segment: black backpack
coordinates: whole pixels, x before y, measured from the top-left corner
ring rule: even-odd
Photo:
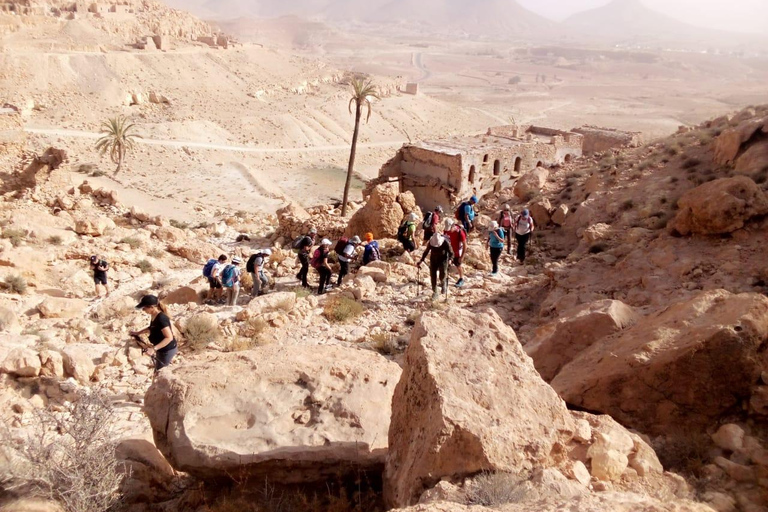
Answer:
[[[251,255],[246,264],[246,271],[249,273],[254,273],[255,271],[255,260],[262,254],[259,253]]]
[[[424,219],[422,225],[423,229],[428,230],[432,229],[433,212],[428,212],[424,215]]]
[[[402,223],[398,229],[397,234],[397,240],[402,243],[406,242],[408,240],[406,236],[406,235],[408,228],[408,221]]]

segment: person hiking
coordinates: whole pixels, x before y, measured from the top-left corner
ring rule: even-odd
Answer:
[[[330,240],[326,239],[322,239],[320,246],[316,249],[311,262],[313,268],[317,269],[320,276],[320,279],[318,289],[318,295],[325,294],[327,286],[330,282],[332,275],[332,271],[328,263],[328,258],[332,244]]]
[[[298,241],[294,242],[294,249],[298,250],[298,257],[301,267],[296,277],[301,283],[301,287],[308,288],[308,284],[307,280],[309,268],[311,250],[315,242],[317,235],[317,230],[313,227],[309,232],[309,233],[301,237]]]
[[[149,332],[149,341],[153,347],[146,349],[148,355],[155,356],[155,373],[169,365],[176,354],[178,349],[167,307],[159,301],[155,295],[144,295],[139,303],[134,307],[150,315],[151,319],[149,327],[138,331],[129,332],[131,336],[139,336]]]
[[[433,234],[439,231],[440,220],[443,213],[443,208],[439,205],[435,207],[433,212],[428,212],[425,216],[422,225],[424,232],[424,241],[428,242],[431,238]]]
[[[209,290],[207,300],[208,303],[214,303],[220,300],[222,296],[223,290],[220,277],[220,273],[226,264],[228,257],[223,254],[216,259],[210,259],[203,268],[203,276],[207,278],[209,283]]]
[[[430,255],[430,279],[433,293],[432,300],[436,300],[439,296],[437,285],[439,279],[442,293],[447,294],[447,289],[448,279],[447,272],[449,263],[454,256],[452,248],[448,238],[439,233],[435,233],[430,240],[418,264],[420,266],[425,260],[428,254]]]
[[[233,257],[231,264],[225,266],[220,273],[221,278],[221,282],[223,289],[226,293],[226,303],[228,306],[232,306],[236,305],[240,289],[240,282],[241,270],[239,266],[242,260],[238,257]]]
[[[365,234],[365,240],[366,242],[363,254],[362,261],[363,266],[367,265],[371,262],[381,260],[380,248],[378,242],[374,240],[373,234],[369,232]]]
[[[252,299],[264,293],[263,289],[268,285],[269,280],[264,270],[264,268],[268,260],[272,253],[271,249],[260,249],[250,257],[246,265],[246,269],[250,274],[253,282],[251,293]]]
[[[398,229],[397,238],[402,244],[405,251],[410,253],[416,249],[415,239],[416,225],[418,217],[416,213],[410,213],[403,222]]]
[[[463,266],[462,265],[467,243],[467,234],[461,224],[457,223],[452,219],[446,219],[444,225],[445,230],[444,234],[449,238],[453,252],[453,258],[452,262],[459,274],[459,278],[455,285],[457,287],[463,286],[464,282]]]
[[[354,261],[357,257],[356,251],[358,247],[362,242],[359,236],[354,236],[347,242],[341,252],[337,254],[340,265],[340,269],[337,281],[337,286],[341,286],[345,276],[349,274],[349,269],[350,263]]]
[[[524,209],[522,213],[516,218],[513,227],[515,234],[517,245],[517,253],[516,258],[521,264],[524,263],[526,255],[526,245],[535,229],[533,218],[532,218],[528,209]]]
[[[110,294],[108,282],[107,273],[109,269],[108,263],[103,259],[95,254],[90,257],[90,267],[93,271],[93,277],[94,281],[96,298],[101,298],[100,286],[103,286],[105,291],[105,297]]]
[[[490,248],[490,255],[492,263],[492,270],[491,275],[497,275],[499,271],[498,262],[504,248],[504,240],[505,234],[503,228],[500,228],[499,223],[493,220],[490,225],[488,244]]]
[[[512,228],[514,221],[510,208],[509,204],[505,204],[503,208],[500,212],[498,222],[499,226],[504,230],[505,238],[507,242],[507,254],[511,254],[512,238]]]
[[[478,198],[473,195],[469,200],[461,203],[457,209],[456,214],[456,219],[460,221],[468,235],[474,228],[474,222],[476,215],[474,207],[478,202]]]

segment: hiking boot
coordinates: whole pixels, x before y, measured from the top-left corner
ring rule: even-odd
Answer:
[[[432,295],[432,300],[434,301],[438,299],[439,297],[439,293],[438,291],[434,291]]]
[[[456,282],[455,286],[458,288],[462,287],[464,284],[464,280],[465,279],[461,278]]]

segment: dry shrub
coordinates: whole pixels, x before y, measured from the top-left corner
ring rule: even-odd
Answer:
[[[484,472],[474,478],[472,487],[467,496],[468,504],[494,507],[509,503],[516,503],[521,501],[525,498],[526,492],[525,482],[530,478],[525,474],[518,474],[502,472]]]
[[[250,350],[259,345],[258,338],[253,338],[241,336],[233,336],[226,339],[223,344],[224,351],[229,352],[237,352]]]
[[[5,276],[4,283],[4,287],[12,293],[20,294],[24,294],[27,289],[27,284],[25,279],[21,275],[17,274]]]
[[[241,290],[246,291],[251,291],[253,287],[253,279],[250,273],[244,271],[241,273],[240,280]]]
[[[219,341],[221,335],[218,318],[214,315],[209,313],[204,313],[191,317],[184,326],[183,333],[190,347],[194,350],[200,350],[204,349],[210,344]]]
[[[243,323],[240,329],[240,335],[235,337],[237,339],[228,340],[224,350],[233,351],[247,350],[259,346],[267,345],[271,340],[267,339],[264,335],[268,328],[268,323],[262,317],[258,316],[250,318]]]
[[[162,249],[157,248],[151,250],[147,253],[148,255],[149,256],[156,259],[160,259],[164,257],[167,253],[166,251]]]
[[[8,239],[14,247],[18,247],[25,240],[26,236],[26,231],[18,229],[7,228],[2,231],[2,239]]]
[[[138,262],[137,262],[136,266],[140,269],[142,273],[147,273],[151,272],[155,269],[154,268],[151,262],[145,259],[143,259]]]
[[[330,321],[336,323],[342,323],[359,317],[364,311],[363,305],[349,298],[337,296],[328,300],[325,306],[323,314]]]
[[[300,299],[305,298],[311,295],[312,293],[310,288],[305,288],[300,286],[298,287],[297,287],[292,290],[296,295],[297,299]]]
[[[125,474],[125,468],[116,458],[114,440],[120,436],[116,429],[115,412],[106,392],[99,390],[81,391],[66,415],[46,410],[38,410],[33,418],[31,425],[24,430],[20,438],[12,436],[9,428],[4,429],[3,444],[11,450],[10,461],[0,478],[5,489],[30,497],[38,497],[57,502],[68,512],[103,512],[110,509],[120,500],[119,489]]]
[[[279,302],[275,304],[274,309],[282,311],[288,313],[292,311],[296,301],[289,299],[284,299]]]
[[[49,237],[48,236],[47,242],[53,245],[57,246],[62,245],[63,241],[62,237],[58,235],[53,235]]]
[[[120,243],[128,245],[131,249],[135,250],[139,249],[142,245],[142,243],[140,239],[136,237],[128,237],[121,240],[120,239]]]
[[[366,344],[371,349],[383,355],[393,355],[402,352],[398,343],[397,337],[390,333],[382,332],[370,336]]]

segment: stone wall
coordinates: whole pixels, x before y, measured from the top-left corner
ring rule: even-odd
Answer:
[[[584,138],[582,146],[584,154],[590,154],[605,151],[609,149],[615,148],[638,147],[641,143],[640,138],[641,134],[638,132],[631,132],[586,125],[572,130],[572,131],[582,135]]]

